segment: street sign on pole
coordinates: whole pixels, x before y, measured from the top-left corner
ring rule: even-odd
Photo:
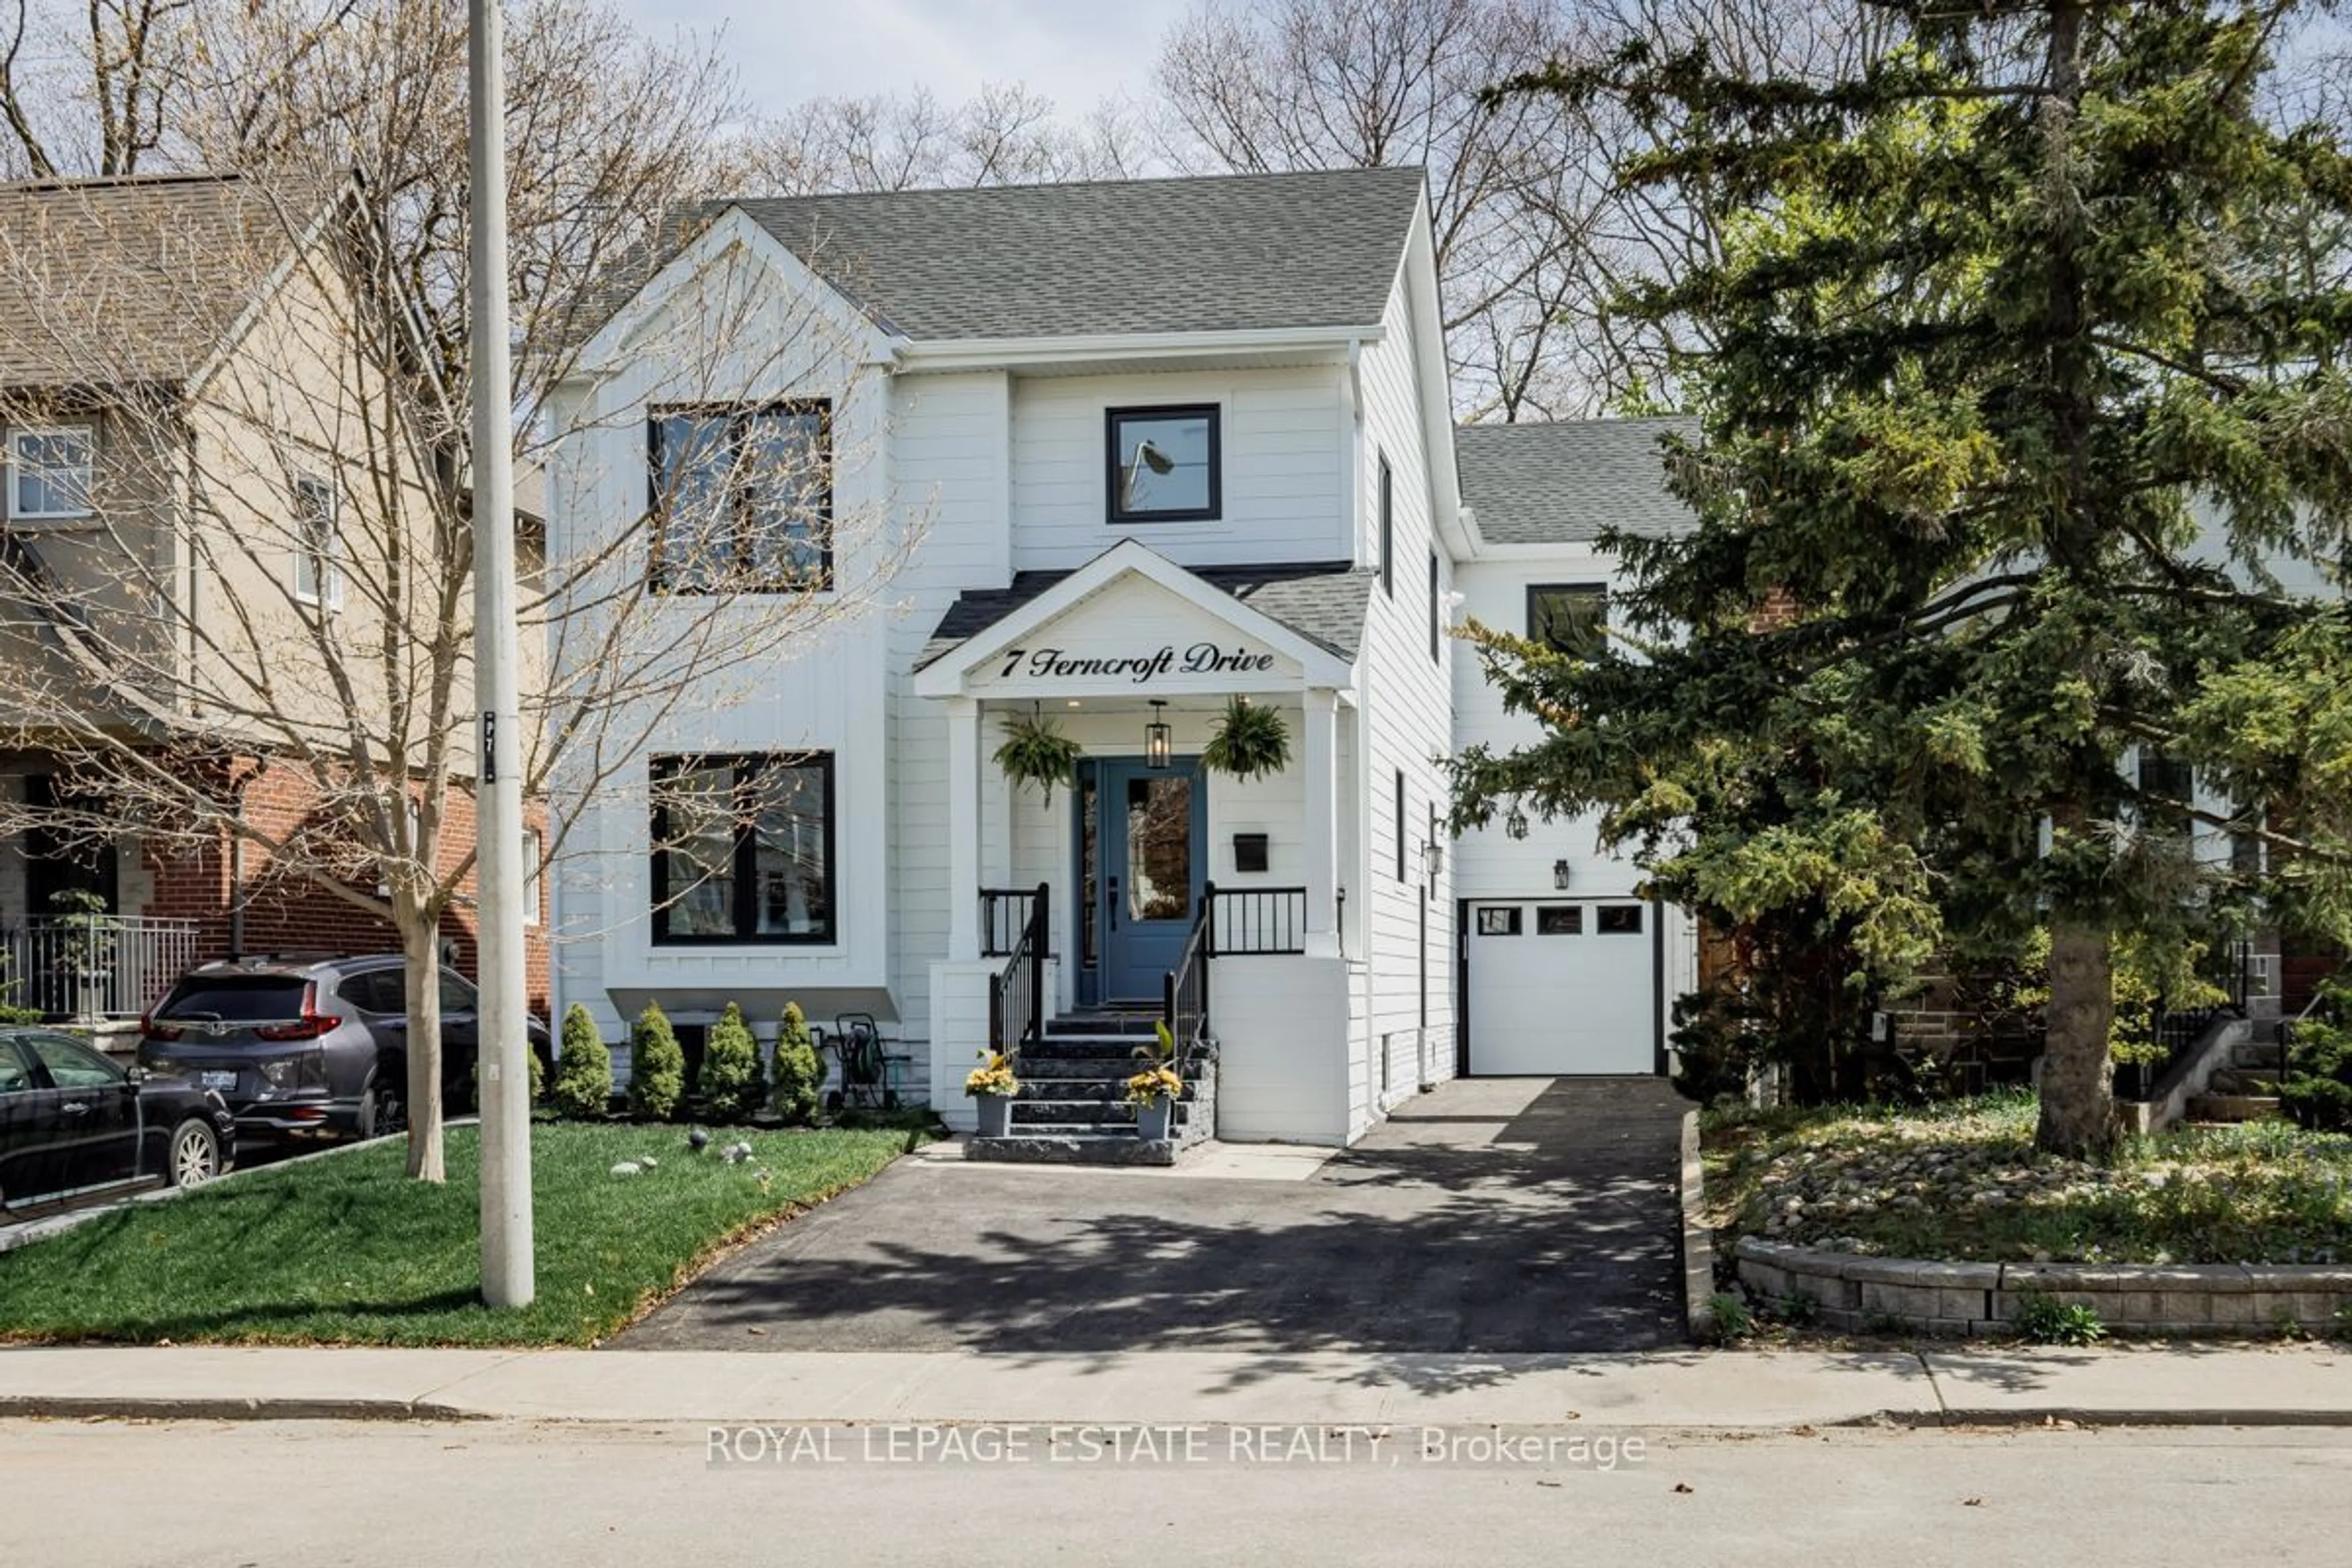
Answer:
[[[492,1308],[529,1306],[535,1292],[523,910],[523,819],[519,756],[518,647],[508,293],[502,20],[499,0],[470,0],[469,58],[471,458],[477,700],[480,712],[477,766],[482,1296]]]

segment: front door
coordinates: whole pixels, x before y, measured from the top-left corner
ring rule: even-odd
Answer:
[[[1107,761],[1099,764],[1095,817],[1101,870],[1101,999],[1109,1002],[1158,1001],[1165,976],[1180,959],[1196,913],[1205,876],[1205,792],[1192,761],[1180,758],[1167,768],[1154,769],[1139,761]]]

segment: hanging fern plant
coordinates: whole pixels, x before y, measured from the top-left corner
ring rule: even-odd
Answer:
[[[1084,751],[1078,742],[1062,733],[1054,721],[1043,719],[1034,708],[1027,717],[1007,717],[1002,721],[1005,738],[992,755],[1001,772],[1017,785],[1027,784],[1037,785],[1045,804],[1050,805],[1055,786],[1072,783]]]
[[[1251,703],[1244,696],[1232,696],[1200,755],[1203,765],[1245,781],[1281,772],[1289,763],[1289,734],[1281,715],[1272,708]]]

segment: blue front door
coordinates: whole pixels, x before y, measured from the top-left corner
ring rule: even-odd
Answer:
[[[1180,758],[1170,767],[1153,770],[1139,761],[1105,761],[1099,764],[1093,823],[1099,857],[1100,1000],[1111,1002],[1160,1000],[1164,975],[1179,962],[1196,913],[1205,877],[1205,794],[1192,761]]]

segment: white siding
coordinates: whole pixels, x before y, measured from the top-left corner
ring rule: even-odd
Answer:
[[[1244,371],[1024,379],[1016,384],[1013,409],[1013,565],[1019,569],[1074,569],[1129,536],[1184,565],[1347,559],[1350,555],[1341,463],[1346,429],[1342,368],[1328,365]],[[1107,412],[1114,407],[1212,403],[1221,407],[1222,517],[1214,521],[1115,525],[1108,522]]]
[[[1442,761],[1454,751],[1451,684],[1460,648],[1452,637],[1441,635],[1433,659],[1429,631],[1433,483],[1453,486],[1453,473],[1432,475],[1414,374],[1415,334],[1435,329],[1413,319],[1402,281],[1391,295],[1381,342],[1365,347],[1360,359],[1361,410],[1352,485],[1358,560],[1377,567],[1380,558],[1379,468],[1384,455],[1393,476],[1393,593],[1373,586],[1360,668],[1360,705],[1356,715],[1363,820],[1370,826],[1354,850],[1356,872],[1349,889],[1349,954],[1363,960],[1365,1035],[1351,1051],[1349,1089],[1352,1131],[1360,1131],[1396,1100],[1414,1092],[1425,1073],[1432,1082],[1454,1076],[1454,863],[1449,854],[1443,874],[1429,879],[1423,856],[1433,806],[1439,812],[1441,845],[1447,785]],[[1454,586],[1452,563],[1439,552],[1438,609],[1442,626],[1452,623],[1444,597]],[[1406,816],[1396,818],[1394,781],[1401,771],[1405,780]],[[1376,1051],[1391,1053],[1385,1093]],[[1403,879],[1395,875],[1400,833],[1405,848]]]

